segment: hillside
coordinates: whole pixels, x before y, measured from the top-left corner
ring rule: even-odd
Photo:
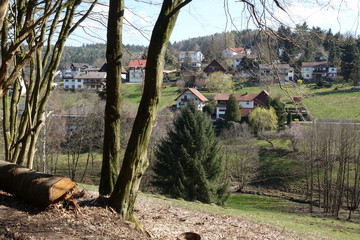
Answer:
[[[15,239],[19,240],[40,239],[54,240],[59,239],[125,239],[129,240],[156,239],[175,239],[179,234],[190,231],[198,233],[206,240],[265,239],[274,240],[289,239],[358,239],[360,232],[359,224],[347,223],[329,219],[304,216],[300,214],[301,205],[288,202],[283,205],[283,209],[277,213],[271,210],[271,204],[267,202],[267,208],[260,211],[255,210],[261,203],[253,197],[249,198],[248,204],[241,202],[244,206],[239,210],[234,210],[229,205],[225,208],[217,206],[168,199],[161,197],[151,197],[140,194],[136,203],[135,215],[145,229],[151,237],[147,238],[135,231],[132,223],[122,221],[118,215],[96,200],[96,192],[88,192],[80,203],[81,207],[78,213],[60,208],[52,208],[44,211],[27,204],[21,200],[14,198],[3,192],[0,192],[0,227],[0,239]],[[299,214],[290,214],[285,212],[290,208],[285,206],[297,207]],[[275,203],[280,201],[270,197],[268,200]],[[241,203],[236,200],[237,205]]]
[[[283,102],[291,106],[291,98],[288,96],[301,96],[304,104],[308,111],[314,119],[337,119],[346,118],[355,121],[360,121],[360,105],[354,103],[358,102],[360,93],[359,90],[352,90],[352,85],[335,84],[330,88],[316,88],[314,84],[310,85],[306,85],[284,84],[281,89],[278,85],[272,86],[246,87],[237,91],[237,93],[258,93],[264,89],[268,91],[272,97],[280,97]],[[173,86],[167,86],[163,90],[160,102],[160,109],[169,106],[175,103],[175,99],[179,96],[178,88]],[[124,84],[124,99],[133,103],[138,104],[140,100],[142,89],[141,85],[129,84]],[[217,93],[204,91],[201,93],[211,100]]]

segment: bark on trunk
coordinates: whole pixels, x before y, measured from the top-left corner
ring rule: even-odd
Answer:
[[[144,90],[127,148],[125,154],[119,177],[110,198],[110,205],[121,215],[123,219],[134,221],[133,212],[139,186],[142,177],[148,165],[147,150],[149,139],[156,116],[161,90],[161,85],[163,76],[164,60],[168,42],[176,21],[179,10],[192,0],[164,0],[160,14],[154,27],[149,47],[145,77]]]
[[[107,66],[106,95],[107,99],[105,109],[105,129],[104,134],[103,157],[99,190],[100,195],[109,195],[113,190],[116,180],[121,156],[120,147],[120,122],[121,100],[121,86],[122,54],[122,25],[124,13],[124,0],[116,0],[114,1],[110,1],[108,22],[107,43],[107,52],[106,50]]]
[[[3,161],[0,161],[0,189],[19,197],[32,204],[45,207],[51,204],[63,201],[68,199],[71,197],[73,192],[77,192],[76,187],[76,183],[67,178],[55,176],[53,175],[40,173],[28,168],[23,167],[18,165]]]

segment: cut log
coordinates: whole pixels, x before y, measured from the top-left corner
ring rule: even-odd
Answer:
[[[45,207],[55,203],[67,200],[71,197],[73,193],[77,192],[76,183],[68,178],[51,175],[37,172],[31,169],[27,168],[11,163],[3,161],[0,161],[0,189],[13,195],[19,197],[32,204]]]

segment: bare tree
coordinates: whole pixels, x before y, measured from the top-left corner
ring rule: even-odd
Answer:
[[[54,87],[52,83],[56,73],[64,47],[67,38],[89,14],[97,2],[97,0],[90,3],[88,8],[84,15],[74,24],[73,21],[81,1],[68,0],[70,1],[11,1],[9,11],[8,20],[2,29],[2,64],[0,70],[1,74],[0,83],[0,95],[1,97],[16,80],[11,97],[5,94],[3,101],[5,156],[6,160],[32,168],[36,149],[36,145],[45,117],[46,112],[45,109],[49,98]],[[26,94],[24,108],[20,117],[18,117],[21,87],[21,82],[25,84]],[[29,62],[28,69],[23,67]]]
[[[226,167],[228,178],[233,182],[237,182],[237,191],[241,192],[247,184],[248,184],[256,177],[258,173],[259,161],[259,148],[255,144],[255,139],[251,132],[250,127],[245,123],[241,124],[237,123],[233,123],[228,129],[224,130],[221,134],[221,138],[224,139],[223,148],[224,154],[226,158]]]

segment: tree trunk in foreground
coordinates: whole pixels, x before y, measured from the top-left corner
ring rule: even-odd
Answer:
[[[161,90],[161,85],[163,77],[164,59],[166,53],[167,45],[176,21],[180,9],[192,0],[164,0],[162,6],[159,16],[153,30],[148,52],[147,62],[143,95],[140,103],[126,151],[120,173],[113,191],[110,198],[110,206],[120,213],[123,219],[128,220],[135,221],[133,214],[134,206],[140,182],[145,171],[148,166],[147,149],[152,129],[156,116]]]
[[[34,170],[4,161],[0,161],[0,189],[19,197],[28,202],[40,206],[45,207],[51,204],[67,200],[71,197],[73,192],[77,192],[76,187],[76,183],[67,178],[36,172]]]
[[[107,34],[107,52],[106,50],[107,66],[106,95],[105,120],[105,124],[102,167],[99,188],[100,195],[106,195],[111,194],[115,184],[118,173],[118,167],[121,155],[120,148],[120,121],[121,87],[122,52],[122,25],[124,13],[124,0],[110,0]]]

